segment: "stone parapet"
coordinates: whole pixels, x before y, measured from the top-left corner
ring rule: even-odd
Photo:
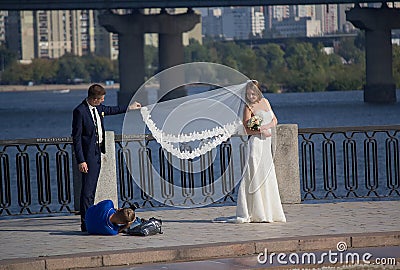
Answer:
[[[272,146],[274,158],[275,169],[282,203],[301,203],[299,166],[298,145],[298,128],[296,124],[285,124],[279,125],[274,130],[272,140]],[[112,200],[117,207],[118,203],[117,178],[115,146],[114,137],[114,132],[110,131],[106,131],[106,154],[102,156],[102,164],[96,192],[95,203],[107,199]],[[81,177],[75,162],[74,169],[74,178],[75,210],[79,211],[79,198],[81,186]]]
[[[116,173],[116,164],[115,151],[114,132],[112,131],[106,131],[105,136],[105,142],[106,154],[102,154],[101,161],[101,168],[95,196],[95,203],[107,199],[112,200],[115,206],[118,206],[117,178]],[[74,157],[73,168],[73,177],[74,199],[74,207],[75,211],[79,211],[81,185],[82,187],[81,173],[79,172],[77,163]]]
[[[113,201],[114,206],[118,206],[117,178],[116,173],[116,160],[114,136],[114,131],[106,131],[105,137],[106,153],[102,155],[102,164],[96,191],[95,200],[95,204],[100,201],[108,199]]]
[[[276,126],[276,132],[273,137],[274,162],[280,193],[282,203],[301,203],[299,167],[298,144],[298,128],[296,124],[284,124]]]

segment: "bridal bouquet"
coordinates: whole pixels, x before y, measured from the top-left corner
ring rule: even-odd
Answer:
[[[262,122],[262,118],[260,117],[261,116],[255,115],[253,116],[249,119],[247,123],[247,127],[251,130],[257,131],[261,129],[260,128]]]

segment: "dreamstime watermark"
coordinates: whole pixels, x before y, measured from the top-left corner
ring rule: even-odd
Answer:
[[[311,265],[334,264],[356,265],[360,264],[373,265],[396,265],[396,258],[373,258],[373,254],[366,252],[361,254],[356,252],[348,252],[348,245],[344,242],[338,242],[335,251],[330,250],[326,252],[319,253],[315,252],[305,252],[301,254],[295,253],[279,253],[269,252],[265,247],[264,252],[258,253],[257,260],[259,264],[267,264],[271,265],[275,264],[286,265],[290,264],[297,265]]]

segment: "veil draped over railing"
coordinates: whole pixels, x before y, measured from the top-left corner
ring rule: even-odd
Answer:
[[[198,94],[192,95],[157,103],[142,107],[140,111],[143,119],[145,123],[158,143],[167,151],[179,159],[192,159],[198,157],[215,148],[235,134],[243,134],[243,128],[242,121],[244,104],[244,95],[247,82],[244,83],[221,87]]]

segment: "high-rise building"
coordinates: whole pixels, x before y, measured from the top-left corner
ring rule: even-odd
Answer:
[[[209,9],[207,15],[203,19],[203,30],[205,36],[216,37],[227,39],[247,39],[253,37],[262,37],[265,26],[264,12],[263,7],[226,7],[222,9],[219,8]]]
[[[6,11],[0,11],[0,46],[3,45],[5,45],[6,39],[6,31],[5,27],[7,18],[8,16],[8,12]]]
[[[265,27],[266,31],[265,35],[268,37],[287,36],[297,36],[301,33],[307,33],[308,36],[320,35],[320,29],[316,29],[315,10],[315,5],[284,5],[282,6],[273,6],[265,7],[265,13],[264,11],[265,21]]]
[[[247,7],[226,7],[223,9],[222,22],[222,27],[223,35],[225,39],[248,39],[250,34],[251,24],[250,13]]]
[[[202,18],[202,22],[203,34],[208,37],[219,38],[223,37],[222,26],[222,9],[220,8],[211,8],[207,9],[207,15]]]
[[[77,47],[81,47],[82,49],[82,55],[90,54],[91,53],[95,52],[95,51],[97,44],[95,43],[96,39],[96,33],[95,31],[97,23],[97,14],[96,16],[97,11],[89,10],[82,10],[77,14],[79,17],[78,21],[80,25],[77,27],[75,27],[75,29],[79,29],[81,32],[80,39],[77,39],[81,41],[81,42],[80,46],[75,46]]]
[[[114,60],[118,59],[119,46],[118,43],[118,34],[108,32],[105,28],[101,26],[98,20],[98,16],[101,12],[97,10],[93,12],[93,23],[89,30],[90,36],[94,37],[93,45],[94,43],[94,52],[96,55],[105,57]],[[122,11],[118,11],[116,12],[122,13]]]
[[[309,17],[296,17],[294,18],[287,18],[280,21],[276,21],[274,24],[274,28],[275,32],[273,33],[272,37],[276,38],[285,37],[304,37],[321,36],[321,24],[319,20],[314,20]]]
[[[262,37],[265,29],[265,21],[263,7],[253,7],[250,9],[251,27],[251,34],[255,37]]]
[[[265,35],[268,35],[269,31],[270,33],[272,29],[272,23],[274,18],[273,17],[273,6],[267,6],[263,8],[264,13],[265,29]]]
[[[33,11],[9,11],[6,26],[6,41],[8,49],[14,50],[17,54],[20,60],[29,61],[35,57],[35,46],[36,42],[35,37],[35,29],[34,24],[35,20]]]
[[[338,6],[337,4],[338,10],[337,14],[338,18],[338,28],[339,32],[343,32],[347,33],[351,32],[355,30],[355,28],[350,22],[346,20],[346,13],[344,13],[355,5],[352,4],[339,4]]]
[[[336,4],[330,4],[326,5],[316,5],[316,19],[321,21],[321,27],[323,35],[336,33],[339,29],[338,28],[338,9]]]
[[[272,11],[272,18],[275,20],[281,21],[282,20],[290,17],[290,7],[289,5],[286,5],[282,6],[273,6]]]
[[[313,19],[315,19],[315,5],[298,5],[294,6],[296,11],[296,15],[295,16],[300,18],[307,17]]]
[[[34,58],[58,58],[67,53],[70,53],[79,56],[95,52],[95,30],[94,12],[86,10],[52,10],[50,11],[40,10],[38,11],[10,11],[8,16],[6,29],[7,37],[7,44],[10,49],[17,51],[21,60],[28,61]]]

